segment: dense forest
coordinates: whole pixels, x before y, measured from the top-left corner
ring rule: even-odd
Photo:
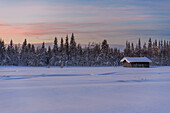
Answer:
[[[26,42],[28,41],[25,39],[21,47],[17,45],[14,45],[12,39],[9,44],[6,48],[3,40],[0,40],[0,65],[5,65],[26,66],[117,66],[121,65],[120,61],[124,56],[135,57],[145,56],[149,58],[153,61],[153,65],[170,65],[170,42],[166,41],[159,41],[158,43],[156,39],[153,43],[150,38],[148,44],[144,43],[143,47],[141,47],[141,44],[140,39],[134,48],[134,44],[127,41],[126,43],[126,47],[123,52],[116,48],[110,48],[108,42],[107,44],[107,40],[103,40],[102,44],[98,43],[89,43],[87,46],[83,47],[79,44],[76,43],[75,38],[73,33],[69,41],[69,39],[68,35],[66,36],[65,41],[62,37],[59,44],[58,45],[58,41],[57,37],[55,37],[53,47],[49,46],[48,48],[45,47],[45,43],[43,42],[41,47],[36,47],[32,44]]]
[[[140,38],[137,44],[136,43],[136,47],[134,47],[134,44],[127,41],[126,42],[126,48],[124,50],[124,56],[135,57],[147,57],[151,59],[152,61],[152,65],[163,65],[165,66],[170,65],[170,41],[160,40],[159,41],[155,40],[152,42],[151,38],[150,38],[147,45],[145,42],[141,48],[141,43]]]

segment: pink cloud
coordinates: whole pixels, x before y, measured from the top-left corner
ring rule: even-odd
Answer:
[[[24,25],[33,29],[50,29],[48,28],[55,29],[63,29],[66,28],[64,29],[74,28],[72,29],[79,28],[83,28],[94,27],[92,26],[96,27],[105,25],[105,23],[90,22],[78,22],[80,23],[76,22],[60,22],[56,23],[40,23],[28,24]]]
[[[1,24],[0,23],[0,27],[9,26],[11,25]]]
[[[15,29],[24,29],[24,27],[12,27]]]

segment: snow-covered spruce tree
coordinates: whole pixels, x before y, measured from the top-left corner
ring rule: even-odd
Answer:
[[[60,42],[59,55],[60,56],[59,60],[60,58],[59,63],[61,64],[59,64],[61,67],[65,65],[66,58],[65,54],[64,45],[64,43],[62,36]]]
[[[52,56],[49,62],[49,65],[54,66],[59,66],[60,65],[59,60],[60,62],[60,58],[58,48],[58,42],[57,37],[55,37],[54,42],[54,44],[52,52]]]
[[[161,52],[160,61],[160,65],[163,65],[163,41],[161,39]]]
[[[161,44],[159,40],[158,49],[158,56],[160,59],[161,55]]]
[[[126,46],[124,50],[124,56],[128,57],[131,56],[130,52],[131,54],[130,46],[130,42],[126,41]]]
[[[149,38],[148,45],[148,52],[147,56],[150,58],[152,55],[152,43],[151,38]]]
[[[152,52],[153,50],[153,55],[157,57],[158,51],[157,45],[157,41],[156,39],[153,43]]]
[[[55,37],[54,42],[53,52],[56,54],[58,53],[58,42],[57,37]]]
[[[140,57],[138,53],[139,49],[138,51],[138,44],[136,44],[135,51],[134,57],[135,56],[136,57]]]
[[[153,61],[154,65],[159,65],[159,60],[158,53],[157,40],[155,40],[154,42],[153,40],[152,49],[152,57],[150,59],[154,61],[154,63]]]
[[[87,58],[86,59],[88,63],[88,66],[95,66],[96,64],[96,53],[97,55],[96,46],[95,48],[96,44],[94,42],[93,43],[89,43],[88,46],[87,51],[86,55],[87,53]],[[98,53],[98,55],[99,55],[99,54]]]
[[[137,56],[141,56],[141,42],[139,37],[138,44],[138,53],[139,55]]]
[[[107,44],[107,40],[105,40],[102,42],[101,53],[102,61],[102,65],[108,65],[108,55],[109,45]]]
[[[158,55],[157,53],[158,60],[157,65],[161,65],[161,60],[162,58],[161,49],[162,51],[161,46],[161,41],[159,39],[158,50]]]
[[[134,53],[135,58],[136,57],[140,57],[141,55],[141,42],[139,37],[138,44],[137,42],[136,47]]]
[[[87,47],[86,45],[83,50],[83,66],[89,66],[89,52],[90,54],[89,49],[90,51],[89,46]]]
[[[130,50],[131,48],[130,52],[130,56],[133,57],[134,57],[134,51],[135,53],[134,49],[134,45],[132,41],[131,46]]]
[[[26,66],[28,66],[28,54],[29,56],[28,51],[27,44],[27,40],[25,39],[23,43],[20,55],[20,61],[19,65]]]
[[[7,55],[4,43],[4,41],[0,39],[0,65],[6,65],[8,55],[7,57]]]
[[[69,45],[68,36],[67,34],[65,41],[64,49],[65,53],[65,57],[66,61],[65,59],[65,65],[68,65],[69,55]]]
[[[76,59],[77,51],[75,39],[73,32],[71,38],[70,42],[70,46],[69,50],[70,58],[68,62],[68,66],[69,65],[75,66],[76,64]]]
[[[30,63],[31,66],[38,66],[38,59],[37,54],[35,48],[34,44],[33,46],[32,44],[31,47],[29,51],[31,61],[30,59],[31,62]]]
[[[52,51],[50,46],[48,46],[47,57],[47,66],[50,66],[50,60],[52,57]]]
[[[15,44],[14,50],[13,61],[13,65],[18,66],[20,61],[20,49],[17,44],[16,46]]]
[[[14,63],[14,60],[15,56],[14,58],[15,54],[13,45],[13,41],[11,39],[10,43],[7,48],[7,59],[6,64],[9,65],[14,65],[13,61]]]
[[[170,41],[168,42],[167,40],[167,55],[168,59],[167,57],[168,63],[169,66],[170,64]]]
[[[47,54],[45,46],[45,44],[43,41],[41,48],[37,49],[37,59],[38,63],[37,61],[38,65],[39,66],[46,66],[47,64]]]
[[[60,53],[62,53],[64,49],[64,43],[63,45],[64,41],[63,43],[63,38],[61,38],[60,48],[59,52],[60,50]]]
[[[35,48],[33,44],[32,46],[29,42],[27,45],[27,54],[26,52],[27,56],[28,61],[27,59],[27,65],[30,66],[36,66],[37,64],[37,58],[35,52]]]
[[[123,53],[121,53],[119,49],[115,48],[114,49],[113,53],[114,55],[114,61],[113,62],[114,66],[116,66],[121,65],[120,61],[123,57]]]
[[[82,54],[83,56],[82,48],[80,44],[78,44],[77,47],[77,53],[76,60],[77,58],[76,62],[76,66],[83,66],[83,65],[82,59],[83,60],[82,56],[83,58]]]
[[[163,61],[163,65],[167,65],[168,63],[167,64],[168,60],[168,53],[167,49],[168,51],[167,47],[167,43],[164,39],[163,52],[163,58],[164,56]]]
[[[146,42],[145,42],[141,51],[141,56],[146,57],[147,55],[147,51]]]
[[[20,54],[18,58],[19,58],[19,64],[17,65],[28,66],[38,66],[38,61],[37,54],[36,54],[34,45],[31,45],[29,42],[27,45],[27,40],[25,39],[23,43],[22,48]],[[18,55],[18,48],[16,51]]]
[[[137,43],[136,48],[135,52],[137,57],[140,57],[141,55],[141,42],[139,37],[138,44]]]
[[[170,65],[170,41],[169,41],[167,46],[168,50],[167,49],[168,53],[168,65]]]
[[[95,66],[99,66],[101,63],[100,57],[101,51],[101,49],[100,44],[94,43],[93,42],[93,46],[91,54],[93,55],[93,59],[91,60],[93,60],[92,64]]]

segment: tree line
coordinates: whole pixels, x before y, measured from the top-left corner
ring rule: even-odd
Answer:
[[[148,44],[144,43],[142,47],[141,46],[141,42],[139,38],[138,42],[134,48],[134,44],[127,41],[126,42],[126,48],[124,50],[124,56],[133,57],[147,57],[151,59],[152,61],[152,65],[159,65],[170,66],[170,41],[162,40],[158,40],[160,41],[154,40],[152,43],[151,37],[148,42]]]
[[[59,45],[57,37],[55,37],[53,47],[49,46],[48,48],[45,48],[45,43],[43,42],[41,47],[34,48],[36,47],[32,44],[26,42],[28,41],[25,39],[22,45],[22,47],[17,46],[19,45],[14,45],[12,39],[9,44],[8,47],[5,47],[4,42],[3,40],[0,40],[0,65],[5,65],[26,66],[62,66],[60,65],[67,66],[115,66],[120,65],[120,60],[123,56],[119,49],[115,48],[110,48],[106,40],[103,41],[102,44],[93,43],[89,43],[86,47],[82,47],[81,45],[76,43],[75,38],[73,33],[69,41],[68,35],[66,36],[65,41],[65,43],[63,38],[61,38]]]
[[[72,33],[70,40],[69,39],[68,34],[65,39],[65,42],[63,38],[62,37],[59,43],[57,37],[55,37],[53,45],[53,47],[49,46],[48,48],[45,47],[45,43],[43,42],[41,46],[42,47],[36,47],[32,44],[26,42],[28,41],[25,39],[21,47],[17,45],[14,45],[12,39],[9,44],[6,48],[3,40],[0,40],[0,65],[4,65],[25,66],[117,66],[121,65],[120,61],[124,56],[133,57],[138,57],[145,56],[149,58],[153,61],[153,65],[170,65],[170,42],[166,41],[159,41],[158,43],[156,39],[153,43],[150,38],[147,46],[145,42],[142,48],[141,45],[140,39],[134,48],[134,44],[127,41],[126,44],[126,48],[122,52],[117,48],[111,48],[107,42],[107,40],[103,40],[102,43],[89,43],[87,46],[83,47],[79,44],[76,43],[74,34]]]

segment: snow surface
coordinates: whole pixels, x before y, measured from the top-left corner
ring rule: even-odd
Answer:
[[[48,68],[44,67],[0,67],[0,113],[170,113],[170,67],[163,67],[141,68],[134,68],[112,67],[63,67],[65,68],[54,67]]]
[[[122,62],[126,60],[128,63],[133,62],[153,62],[151,60],[146,57],[125,57],[120,61]]]

